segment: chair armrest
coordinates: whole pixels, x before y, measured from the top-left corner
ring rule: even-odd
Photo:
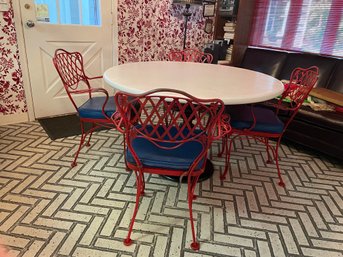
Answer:
[[[121,133],[125,133],[125,126],[124,121],[121,115],[117,110],[110,118],[110,119],[115,126],[117,130]]]
[[[217,140],[230,134],[232,130],[232,128],[230,125],[230,116],[227,114],[223,114],[218,121],[216,125],[215,132],[217,133],[214,133],[213,140]]]
[[[77,90],[71,92],[71,94],[81,94],[88,93],[99,92],[104,93],[108,98],[108,93],[106,89],[100,88],[91,88],[87,89]]]
[[[111,117],[107,116],[106,112],[105,111],[105,107],[107,103],[109,98],[109,94],[108,94],[107,90],[106,90],[102,88],[88,88],[90,89],[77,90],[70,93],[75,94],[81,94],[88,93],[90,94],[90,98],[92,93],[101,93],[105,94],[105,100],[102,106],[102,112],[105,117],[109,120],[111,120]]]
[[[80,94],[89,93],[91,98],[91,94],[94,93],[101,93],[105,94],[106,100],[104,104],[105,106],[108,100],[109,95],[106,89],[100,88],[90,88],[88,89],[76,90],[71,92],[71,94]]]
[[[88,80],[98,79],[103,78],[102,74],[101,76],[91,77],[87,77]]]

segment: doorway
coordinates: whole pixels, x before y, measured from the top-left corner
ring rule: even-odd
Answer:
[[[61,48],[65,49],[70,52],[77,51],[81,53],[83,57],[86,74],[90,77],[98,76],[103,74],[105,70],[117,63],[117,51],[114,51],[115,41],[116,36],[113,22],[116,12],[113,1],[105,0],[25,0],[18,3],[22,22],[22,28],[26,53],[28,74],[31,91],[34,115],[36,119],[38,118],[62,115],[75,112],[75,110],[68,97],[61,82],[52,62],[52,58],[56,49]],[[106,87],[104,80],[96,80],[93,85],[95,87]],[[83,102],[86,97],[81,95],[77,101]]]

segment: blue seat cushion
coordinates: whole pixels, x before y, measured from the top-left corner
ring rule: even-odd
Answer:
[[[80,118],[101,119],[105,119],[105,117],[102,112],[102,107],[105,101],[106,97],[93,97],[89,99],[86,102],[78,108],[78,110]],[[114,97],[109,97],[108,101],[105,107],[105,113],[110,117],[116,110],[115,104],[114,101]]]
[[[144,167],[159,168],[171,170],[188,170],[197,157],[202,152],[203,148],[202,144],[196,141],[189,141],[174,149],[163,149],[157,146],[149,140],[144,138],[138,137],[133,140],[132,145],[133,148],[141,162]],[[128,162],[135,165],[135,161],[131,152],[127,149],[126,153],[126,157]],[[207,157],[204,157],[199,163],[195,169],[200,169],[204,162]],[[169,147],[173,146],[173,143],[160,143],[158,144],[165,147]],[[172,134],[176,133],[176,129],[171,131],[171,135]],[[158,133],[162,133],[160,128]]]
[[[235,106],[227,106],[226,112],[229,113],[231,118],[230,121],[231,126],[235,129],[241,130],[250,128],[253,124],[252,109],[256,119],[256,123],[252,131],[260,132],[273,133],[280,133],[283,131],[284,125],[283,123],[273,111],[267,108],[247,105],[239,105]]]

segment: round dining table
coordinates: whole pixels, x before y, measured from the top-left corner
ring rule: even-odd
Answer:
[[[128,63],[112,67],[105,71],[103,77],[106,83],[115,89],[123,92],[137,94],[159,88],[175,89],[184,91],[198,98],[209,99],[217,98],[222,100],[227,105],[250,104],[269,100],[283,93],[284,87],[281,81],[271,76],[258,72],[236,67],[201,63],[187,62],[157,61],[151,61],[149,62],[140,62]],[[199,181],[205,180],[211,176],[213,172],[213,165],[209,160],[206,169]],[[174,181],[178,178],[172,178]]]
[[[128,63],[112,67],[105,71],[103,78],[111,87],[124,92],[137,94],[150,90],[160,88],[178,89],[186,92],[196,97],[206,99],[219,98],[227,105],[254,103],[271,99],[281,94],[284,88],[282,82],[271,76],[258,72],[236,67],[201,63],[185,62],[157,61],[141,62]]]

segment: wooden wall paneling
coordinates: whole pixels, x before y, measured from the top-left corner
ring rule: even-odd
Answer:
[[[240,0],[239,3],[236,26],[235,30],[234,43],[232,57],[232,64],[237,67],[241,63],[246,49],[249,45],[249,39],[250,33],[252,26],[253,20],[253,16],[255,5],[255,0]]]

